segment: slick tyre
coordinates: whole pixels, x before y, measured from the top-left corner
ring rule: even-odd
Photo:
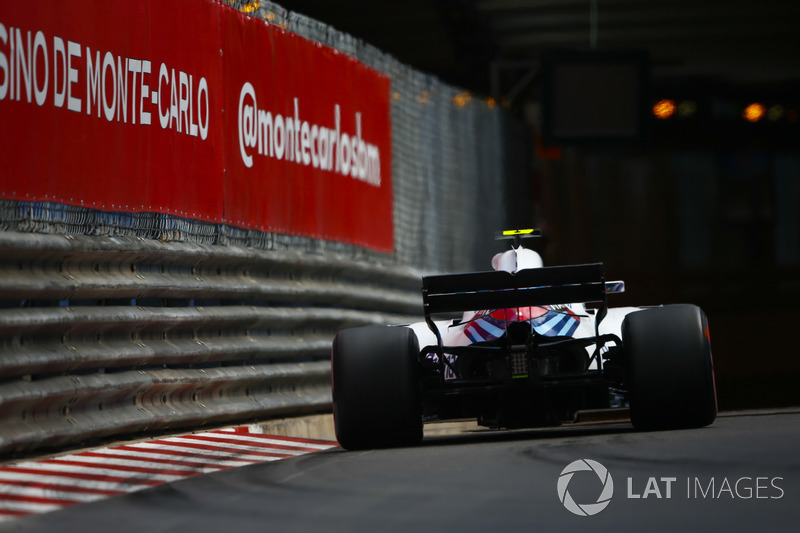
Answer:
[[[706,316],[699,307],[692,305],[670,305],[636,312],[627,315],[622,325],[623,346],[625,351],[631,418],[633,424],[637,429],[652,430],[706,427],[716,419],[717,405],[713,365]]]
[[[350,449],[361,449],[403,446],[417,444],[422,438],[422,415],[418,357],[419,349],[417,338],[411,329],[403,327],[369,326],[340,331],[334,339],[332,349],[332,376],[334,421],[337,439],[343,448]]]

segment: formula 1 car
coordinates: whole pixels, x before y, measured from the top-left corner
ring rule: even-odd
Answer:
[[[400,326],[370,326],[341,330],[332,344],[332,376],[334,419],[337,439],[344,448],[351,449],[413,445],[422,439],[424,421],[476,418],[479,425],[496,429],[551,426],[573,421],[580,410],[629,407],[633,427],[648,430],[706,427],[716,419],[717,403],[707,318],[699,307],[687,304],[652,307],[608,308],[606,296],[624,291],[624,282],[606,282],[602,263],[544,268],[539,254],[518,244],[521,237],[540,236],[539,230],[510,230],[499,236],[514,239],[511,249],[492,258],[493,271],[422,277],[424,322]]]

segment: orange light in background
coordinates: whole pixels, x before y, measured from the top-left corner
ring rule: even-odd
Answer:
[[[486,102],[489,109],[494,109],[494,108],[496,105],[496,101],[494,98],[490,97],[489,97]]]
[[[669,99],[662,99],[655,104],[652,109],[653,115],[657,118],[663,120],[667,119],[674,115],[676,111],[676,106],[674,101]]]
[[[465,107],[472,99],[471,94],[467,91],[468,92],[459,93],[453,97],[453,101],[455,105],[461,108]]]
[[[756,122],[762,119],[766,113],[766,109],[764,105],[760,103],[752,103],[746,107],[742,113],[744,119],[750,122]]]
[[[241,9],[243,12],[247,13],[251,13],[255,12],[258,8],[259,6],[259,2],[257,1],[251,1],[244,5]]]
[[[422,105],[426,105],[429,101],[434,95],[436,91],[434,88],[429,90],[424,90],[418,94],[416,100],[418,104]]]

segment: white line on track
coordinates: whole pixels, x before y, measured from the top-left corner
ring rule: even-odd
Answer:
[[[199,434],[215,437],[223,436],[225,438],[241,439],[260,444],[277,444],[293,446],[300,448],[307,449],[323,450],[332,447],[330,442],[319,441],[308,439],[278,438],[268,435],[255,433],[247,434],[237,433],[230,430],[223,430],[218,432],[209,434]]]
[[[108,448],[95,451],[90,453],[95,456],[99,455],[103,456],[124,458],[126,459],[135,457],[139,460],[144,460],[154,462],[163,462],[163,464],[188,465],[213,465],[219,468],[242,466],[250,463],[263,461],[263,458],[255,458],[248,459],[241,456],[233,456],[228,459],[224,456],[212,456],[200,454],[184,455],[177,455],[166,453],[163,450],[156,448],[152,451],[147,451],[143,448],[138,450],[133,450]],[[82,457],[88,454],[81,454]]]
[[[170,445],[202,449],[205,447],[226,447],[235,446],[237,450],[241,450],[261,452],[270,452],[291,455],[299,455],[313,451],[319,451],[319,448],[303,447],[298,446],[285,442],[282,444],[270,442],[259,442],[254,440],[230,438],[233,436],[223,436],[199,434],[197,435],[190,435],[183,437],[163,439],[163,442]]]
[[[10,500],[14,498],[25,498],[55,500],[63,500],[77,503],[93,501],[106,498],[106,494],[94,493],[84,493],[65,490],[45,489],[34,486],[16,486],[11,490],[7,490],[11,487],[0,487],[0,501],[4,500]]]
[[[123,478],[113,481],[109,481],[102,479],[76,479],[64,477],[63,475],[52,475],[41,471],[21,472],[7,471],[4,469],[0,469],[0,484],[4,484],[4,482],[21,482],[28,486],[37,486],[41,484],[45,484],[49,486],[62,485],[67,485],[79,488],[113,492],[129,492],[143,488],[160,484],[159,482],[152,484],[130,483],[125,483]],[[13,489],[9,489],[3,493],[10,493]],[[4,498],[0,496],[0,501]]]
[[[141,443],[133,446],[147,449],[151,451],[155,450],[175,452],[192,453],[198,453],[226,458],[242,458],[259,461],[284,458],[298,454],[292,454],[282,451],[265,449],[257,450],[258,453],[254,454],[243,448],[230,446],[224,447],[207,443],[191,443],[176,442],[157,441],[153,442]]]

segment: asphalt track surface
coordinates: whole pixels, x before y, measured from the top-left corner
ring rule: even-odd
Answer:
[[[712,427],[695,430],[638,433],[627,423],[602,424],[507,432],[482,432],[426,438],[422,445],[412,448],[350,452],[337,448],[277,462],[257,464],[175,482],[123,496],[9,522],[0,526],[0,531],[31,532],[122,532],[347,531],[612,531],[800,531],[800,409],[777,412],[752,412],[719,417]],[[615,487],[607,507],[593,516],[575,516],[560,502],[557,483],[567,465],[581,459],[591,459],[607,468]],[[595,503],[604,485],[592,471],[578,471],[565,487],[575,503]]]

